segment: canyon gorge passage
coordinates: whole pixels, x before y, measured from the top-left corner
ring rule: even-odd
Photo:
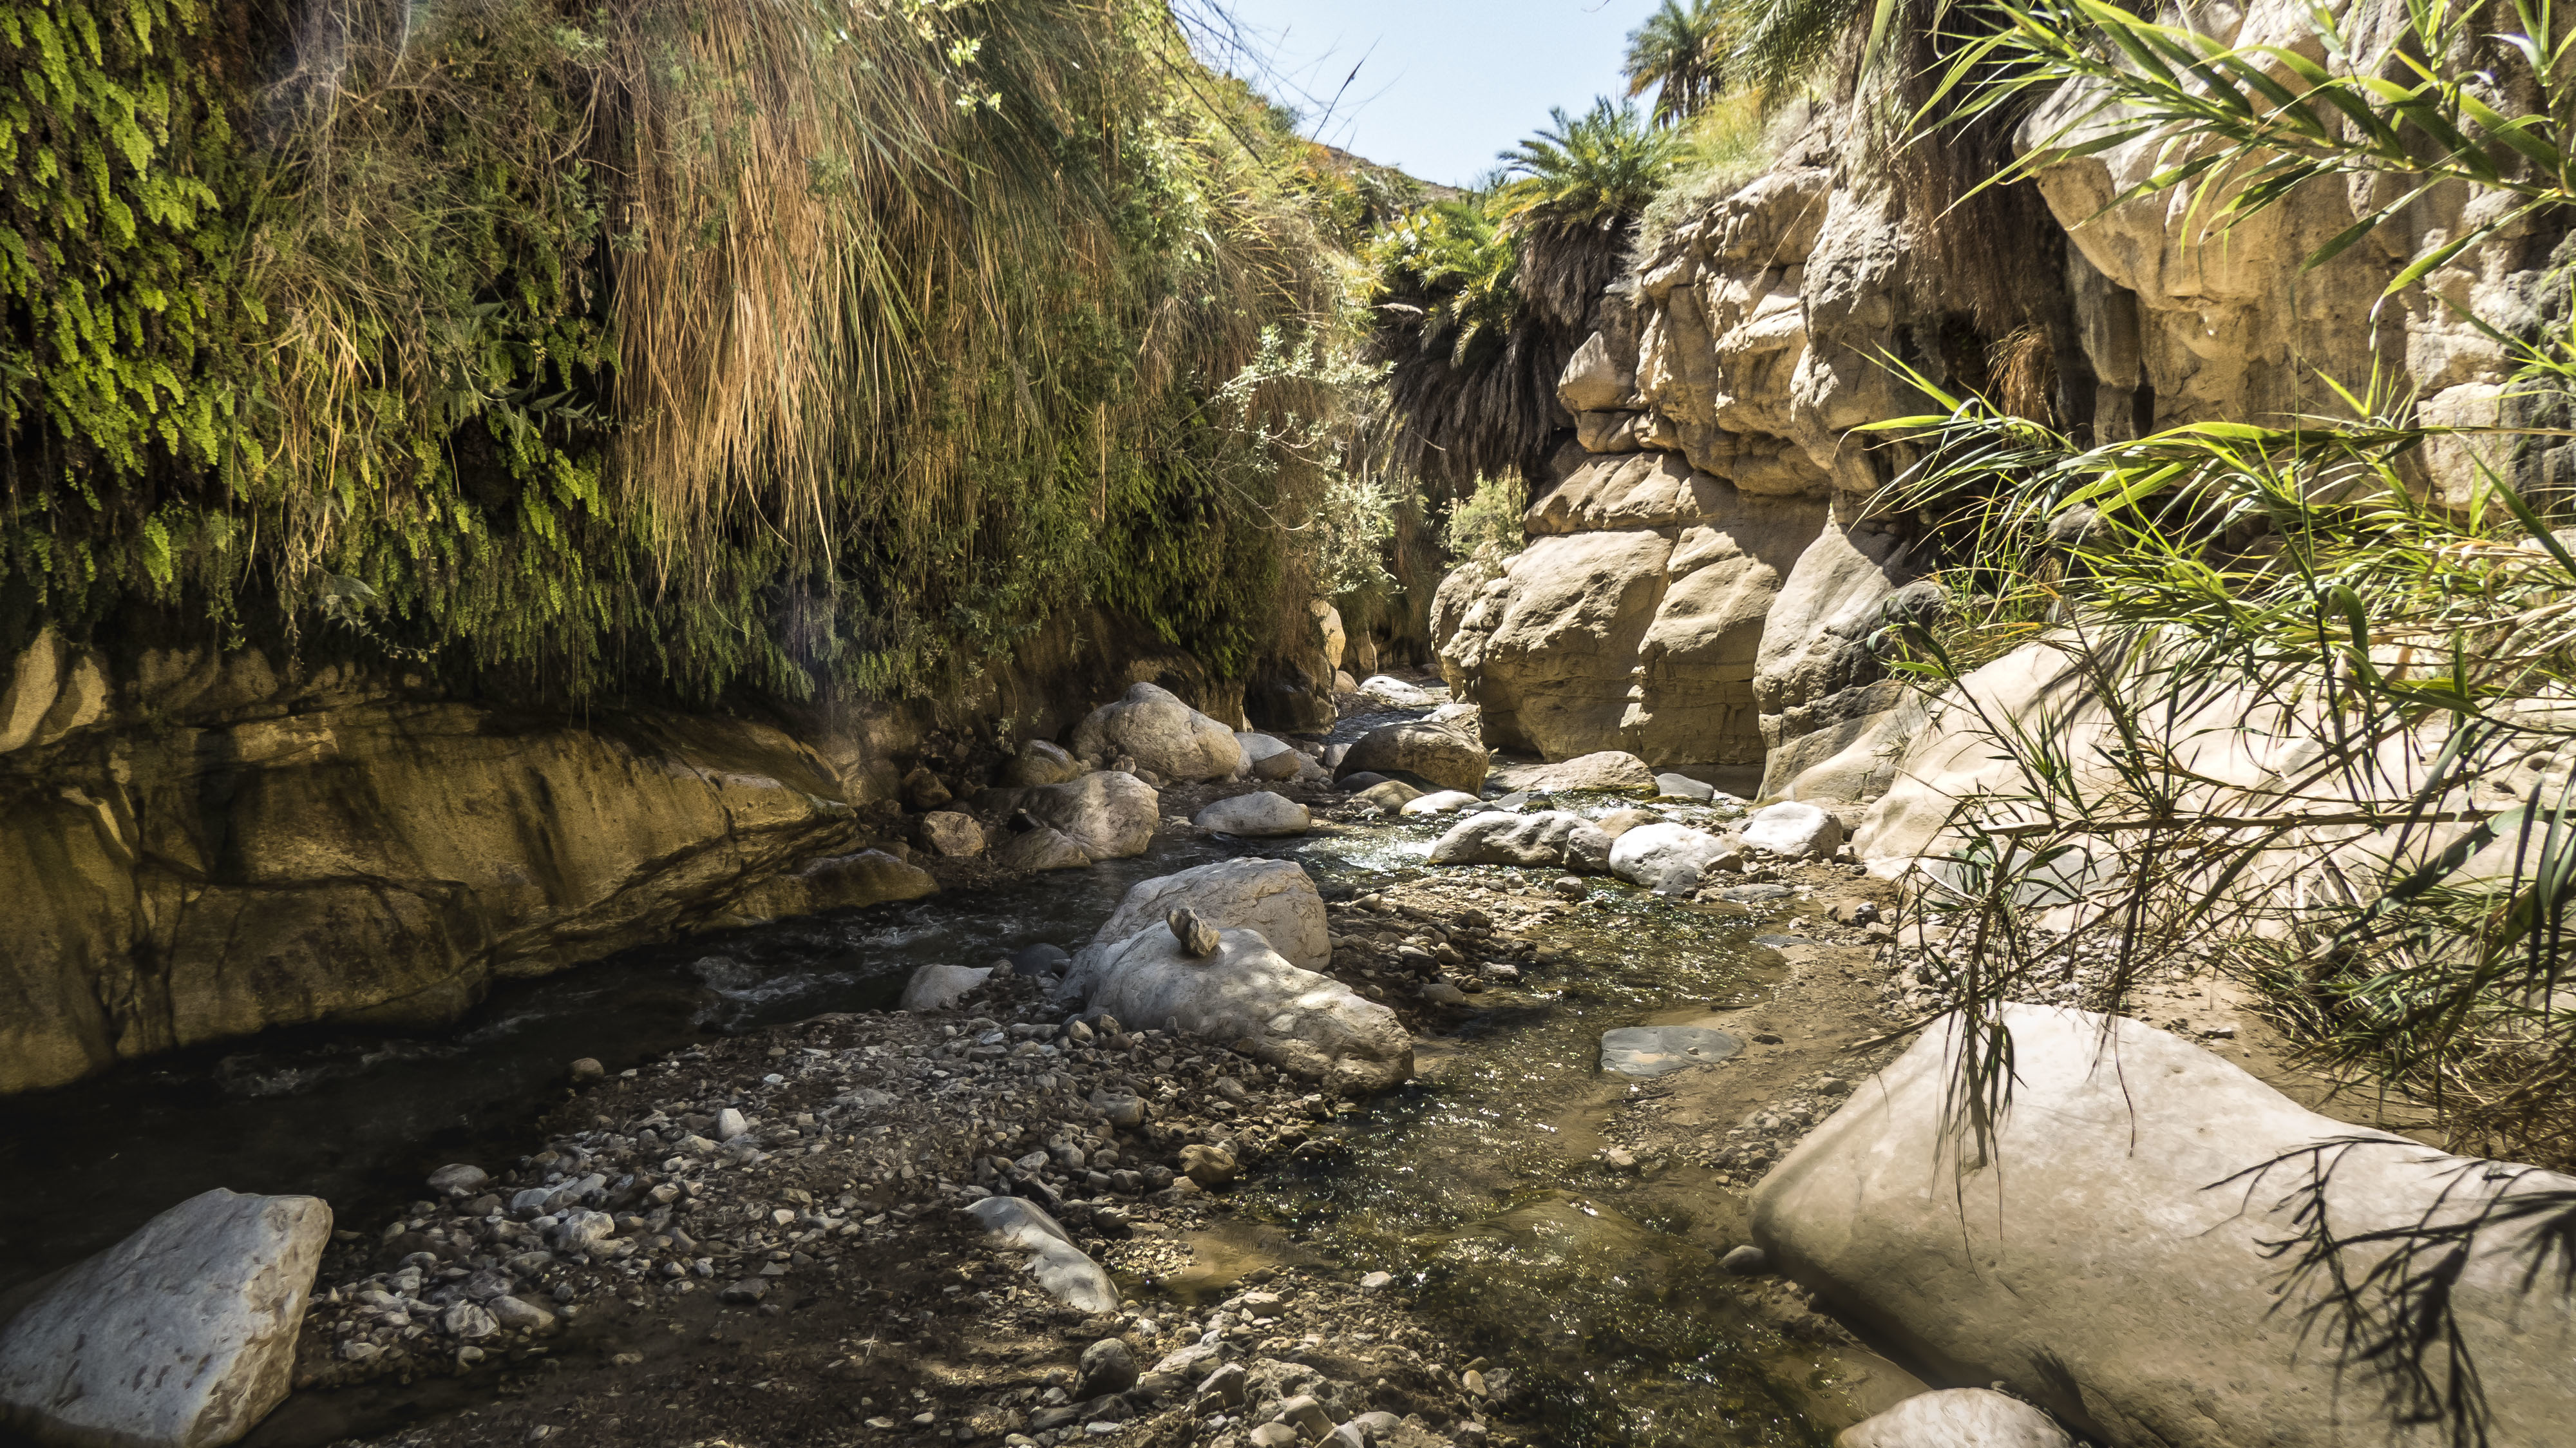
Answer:
[[[1457,11],[1460,28],[1581,24],[1625,42],[1601,100],[1502,122],[1491,172],[1448,186],[1329,144],[1340,115],[1217,0],[920,0],[807,6],[0,1],[8,501],[0,532],[0,1320],[0,1441],[47,1445],[1169,1445],[1173,1447],[2566,1448],[2576,1435],[2576,1000],[2563,981],[2576,872],[2576,331],[2576,21],[2543,4],[2265,7],[1679,0],[1577,18]]]

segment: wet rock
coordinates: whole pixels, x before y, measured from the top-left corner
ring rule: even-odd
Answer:
[[[983,1229],[989,1242],[1033,1254],[1027,1266],[1043,1290],[1085,1312],[1115,1312],[1120,1298],[1107,1273],[1077,1247],[1056,1220],[1036,1204],[1016,1197],[989,1197],[965,1208]]]
[[[1830,858],[1843,841],[1843,829],[1833,814],[1814,804],[1786,801],[1755,811],[1742,822],[1741,832],[1746,845],[1792,859]]]
[[[440,1168],[429,1175],[427,1183],[431,1190],[444,1197],[457,1198],[471,1197],[482,1191],[491,1178],[479,1167],[468,1164],[451,1164]]]
[[[1725,888],[1716,891],[1716,897],[1730,903],[1752,905],[1769,903],[1791,897],[1796,893],[1793,887],[1779,884],[1759,883]]]
[[[1050,741],[1032,738],[1023,742],[1017,754],[1003,769],[1003,784],[1016,788],[1036,788],[1068,782],[1083,773],[1083,765],[1066,750]]]
[[[1346,792],[1355,794],[1385,783],[1390,782],[1387,776],[1365,771],[1350,774],[1334,781],[1336,786]],[[1348,745],[1338,745],[1327,751],[1328,758],[1338,760],[1339,756],[1347,754]]]
[[[1419,796],[1408,801],[1399,808],[1398,813],[1405,816],[1424,816],[1449,813],[1482,803],[1476,795],[1456,790],[1445,790]]]
[[[593,1082],[603,1079],[606,1073],[603,1064],[595,1058],[584,1057],[571,1062],[568,1071],[571,1080],[578,1084]]]
[[[759,1276],[735,1280],[720,1290],[719,1300],[729,1304],[745,1305],[759,1302],[766,1296],[769,1289],[769,1281]]]
[[[1277,953],[1293,965],[1318,971],[1330,962],[1330,938],[1325,905],[1311,878],[1294,862],[1238,858],[1144,880],[1131,887],[1092,939],[1100,951],[1085,950],[1077,959],[1069,989],[1088,989],[1087,973],[1106,959],[1106,949],[1166,918],[1170,911],[1185,907],[1220,929],[1256,929]]]
[[[1489,767],[1486,751],[1472,732],[1458,724],[1414,721],[1378,727],[1355,741],[1336,773],[1338,778],[1365,771],[1392,774],[1398,772],[1417,776],[1441,788],[1480,793]]]
[[[1564,863],[1568,868],[1589,873],[1606,873],[1616,837],[1592,822],[1576,826],[1567,836],[1564,853]]]
[[[1955,1389],[1922,1393],[1842,1431],[1834,1440],[1834,1448],[2073,1448],[2073,1439],[2046,1413],[2016,1398],[1987,1389]]]
[[[1605,1032],[1601,1038],[1600,1069],[1644,1078],[1662,1075],[1700,1064],[1709,1064],[1726,1059],[1741,1051],[1743,1042],[1733,1034],[1709,1028],[1677,1026],[1619,1028]]]
[[[1666,772],[1655,775],[1653,782],[1658,796],[1703,801],[1712,800],[1716,794],[1714,786],[1682,774]]]
[[[1238,732],[1235,738],[1245,753],[1251,777],[1275,781],[1291,779],[1297,776],[1304,756],[1292,746],[1281,740],[1267,734]]]
[[[295,1346],[315,1272],[331,1232],[331,1209],[318,1198],[241,1195],[217,1188],[169,1208],[119,1244],[75,1265],[33,1298],[0,1332],[0,1422],[41,1442],[190,1448],[231,1443],[247,1433],[289,1393]]]
[[[1613,843],[1609,864],[1610,872],[1632,883],[1658,890],[1682,881],[1695,890],[1703,870],[1731,856],[1740,857],[1741,845],[1679,824],[1659,823],[1636,827],[1621,833]]]
[[[1498,781],[1509,789],[1551,793],[1586,790],[1653,791],[1658,778],[1645,761],[1625,751],[1607,750],[1589,753],[1553,763],[1506,768],[1497,772]]]
[[[1166,923],[1180,952],[1191,958],[1204,958],[1215,954],[1220,944],[1218,928],[1204,920],[1186,906],[1170,911],[1166,917]]]
[[[918,828],[923,846],[939,856],[950,858],[964,858],[982,854],[986,843],[982,827],[970,816],[956,811],[936,811],[925,814]]]
[[[1392,1284],[1393,1278],[1391,1274],[1384,1271],[1373,1271],[1360,1278],[1358,1285],[1363,1292],[1377,1292],[1383,1290]]]
[[[1939,1188],[1925,1191],[1926,1164],[1956,1160],[1956,1063],[1965,1046],[1957,1016],[1935,1024],[1894,1064],[1854,1094],[1770,1173],[1753,1200],[1753,1234],[1791,1278],[1866,1316],[1902,1351],[1958,1380],[2011,1382],[2093,1439],[2204,1448],[2251,1443],[2301,1448],[2387,1440],[2384,1379],[2294,1327],[2332,1309],[2327,1279],[2288,1276],[2276,1248],[2317,1211],[2349,1242],[2423,1223],[2536,1206],[2547,1193],[2576,1194],[2576,1178],[2476,1161],[2313,1113],[2198,1045],[2132,1020],[2028,1004],[2001,1008],[2012,1051],[2013,1099],[1984,1161],[1941,1167]],[[2474,1360],[2495,1443],[2556,1442],[2575,1418],[2576,1299],[2528,1290],[2529,1239],[2490,1230],[2445,1266],[2447,1319],[2460,1352]],[[2442,1442],[2430,1425],[2400,1442]]]
[[[1201,829],[1248,838],[1263,838],[1301,834],[1313,827],[1311,818],[1305,806],[1271,791],[1257,791],[1216,801],[1202,809],[1192,822]]]
[[[1043,978],[1061,975],[1069,965],[1072,957],[1062,947],[1049,943],[1040,942],[1012,951],[1007,957],[1015,973],[1024,976]]]
[[[1086,998],[1088,1006],[1130,1020],[1176,1023],[1180,1031],[1231,1043],[1234,1049],[1299,1076],[1357,1092],[1379,1091],[1411,1076],[1412,1043],[1391,1010],[1355,994],[1332,979],[1288,963],[1255,930],[1223,930],[1220,949],[1212,960],[1183,957],[1168,931],[1144,931],[1109,949]]]
[[[947,964],[929,964],[917,969],[908,982],[898,1009],[913,1012],[952,1010],[964,995],[983,986],[993,974],[993,967],[966,967]]]
[[[1124,858],[1144,853],[1159,819],[1157,793],[1133,775],[1101,770],[1069,783],[1031,790],[1023,798],[1022,807],[1035,822],[1061,832],[1093,860]],[[1225,733],[1231,748],[1231,731]]]
[[[1238,1174],[1238,1164],[1232,1155],[1221,1147],[1199,1144],[1184,1146],[1179,1155],[1182,1173],[1204,1190],[1216,1190],[1232,1184]]]
[[[1122,1339],[1111,1337],[1095,1341],[1080,1355],[1078,1396],[1088,1398],[1125,1391],[1137,1383],[1140,1373],[1131,1351]]]
[[[992,853],[994,862],[1007,868],[1036,872],[1090,868],[1094,862],[1074,840],[1055,828],[1040,826],[1013,835]]]
[[[738,908],[747,913],[770,917],[786,917],[829,909],[859,907],[920,898],[937,892],[937,882],[925,871],[878,849],[810,860],[793,871],[755,884],[737,897]]]
[[[1462,1006],[1468,1003],[1468,995],[1456,985],[1446,981],[1435,980],[1424,985],[1417,992],[1418,998],[1429,1004],[1450,1007]]]
[[[1588,824],[1579,816],[1565,811],[1548,811],[1532,814],[1484,813],[1460,821],[1435,842],[1429,856],[1432,863],[1457,865],[1480,864],[1531,866],[1562,866],[1566,861],[1567,842],[1575,830]]]
[[[1719,1265],[1722,1270],[1735,1275],[1756,1276],[1766,1274],[1769,1269],[1769,1255],[1757,1246],[1747,1244],[1734,1247],[1720,1258]]]
[[[1228,779],[1241,775],[1249,763],[1233,729],[1188,706],[1174,694],[1152,683],[1137,683],[1119,701],[1096,710],[1076,727],[1071,752],[1084,759],[1105,760],[1120,753],[1132,757],[1136,764],[1167,779],[1191,781]],[[1093,852],[1099,857],[1136,852]]]

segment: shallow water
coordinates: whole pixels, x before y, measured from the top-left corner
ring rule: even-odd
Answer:
[[[1656,1089],[1596,1071],[1601,1031],[1742,1002],[1777,965],[1754,918],[1722,919],[1596,882],[1594,899],[1545,935],[1571,958],[1511,989],[1486,991],[1449,1031],[1421,1045],[1422,1079],[1369,1105],[1330,1153],[1273,1170],[1244,1193],[1251,1217],[1201,1249],[1224,1260],[1215,1283],[1261,1264],[1323,1257],[1399,1273],[1515,1376],[1513,1412],[1541,1416],[1562,1444],[1822,1443],[1810,1413],[1814,1367],[1744,1315],[1713,1262],[1723,1245],[1686,1182],[1641,1182],[1594,1161],[1590,1125],[1620,1093]],[[1164,846],[1144,857],[985,891],[674,940],[542,980],[507,983],[458,1028],[413,1036],[321,1031],[144,1067],[12,1104],[0,1161],[17,1189],[0,1195],[0,1290],[113,1242],[170,1202],[209,1187],[324,1195],[351,1224],[377,1220],[417,1194],[420,1177],[441,1163],[524,1152],[534,1118],[560,1099],[566,1062],[592,1055],[614,1072],[714,1031],[738,1031],[833,1011],[889,1008],[912,968],[933,961],[976,963],[1039,940],[1078,947],[1132,881],[1243,852],[1297,859],[1334,896],[1430,873],[1424,858],[1447,819],[1345,829],[1259,847],[1205,841]],[[1437,873],[1488,891],[1544,889],[1555,872],[1481,868]],[[1627,800],[1557,800],[1596,815]]]

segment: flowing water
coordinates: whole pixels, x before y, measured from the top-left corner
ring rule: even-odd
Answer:
[[[1234,1229],[1236,1271],[1284,1250],[1397,1272],[1515,1376],[1516,1410],[1538,1414],[1562,1444],[1822,1444],[1822,1424],[1851,1416],[1834,1396],[1862,1359],[1786,1345],[1760,1326],[1714,1258],[1742,1234],[1741,1203],[1686,1166],[1643,1179],[1600,1164],[1593,1128],[1623,1094],[1657,1089],[1596,1071],[1599,1033],[1747,1000],[1779,966],[1754,919],[1723,920],[1612,885],[1544,936],[1571,958],[1516,988],[1487,992],[1452,1032],[1422,1042],[1420,1080],[1371,1103],[1325,1156],[1282,1164],[1243,1194],[1254,1224]],[[71,1089],[16,1100],[0,1144],[0,1291],[113,1242],[170,1202],[210,1187],[323,1195],[352,1223],[390,1214],[439,1163],[522,1151],[534,1118],[559,1098],[565,1062],[592,1055],[614,1072],[699,1037],[837,1011],[889,1008],[913,967],[930,962],[980,963],[1029,942],[1079,946],[1131,882],[1246,850],[1199,842],[985,891],[676,940],[542,980],[505,984],[460,1028],[407,1037],[335,1032],[264,1040],[249,1049],[165,1060]],[[1408,822],[1339,830],[1255,851],[1299,861],[1335,899],[1423,876],[1435,825]],[[1437,872],[1473,892],[1542,889],[1553,872],[1479,868]]]

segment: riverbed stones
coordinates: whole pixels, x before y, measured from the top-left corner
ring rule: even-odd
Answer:
[[[252,1429],[289,1391],[295,1345],[310,1289],[333,1224],[329,1207],[318,1198],[244,1195],[217,1188],[172,1206],[118,1245],[70,1267],[0,1330],[0,1422],[43,1443],[132,1445],[136,1448],[205,1448],[234,1442]]]
[[[945,858],[969,858],[980,854],[985,850],[986,840],[981,826],[972,816],[956,811],[939,810],[923,815],[918,831],[922,845],[933,853]]]
[[[1212,1191],[1231,1185],[1238,1175],[1239,1167],[1234,1157],[1220,1146],[1193,1143],[1182,1148],[1179,1157],[1182,1172],[1202,1189]]]
[[[1432,863],[1454,865],[1484,864],[1547,867],[1566,863],[1567,843],[1575,831],[1589,824],[1578,815],[1563,811],[1546,811],[1530,814],[1514,814],[1495,811],[1476,815],[1460,821],[1433,843],[1429,858]]]
[[[1588,790],[1653,792],[1657,777],[1645,761],[1626,751],[1603,750],[1552,763],[1511,767],[1497,772],[1499,783],[1509,789],[1552,793]]]
[[[1303,834],[1312,827],[1312,818],[1305,806],[1272,791],[1256,791],[1215,801],[1201,810],[1192,823],[1208,831],[1248,838],[1264,838]]]
[[[1037,1204],[1018,1197],[987,1197],[965,1207],[994,1245],[1031,1253],[1026,1267],[1042,1289],[1080,1311],[1096,1313],[1115,1312],[1120,1300],[1114,1283],[1100,1266],[1081,1250],[1055,1218]]]
[[[1167,930],[1147,930],[1109,947],[1087,990],[1086,1005],[1124,1020],[1168,1022],[1184,1033],[1230,1043],[1234,1050],[1300,1077],[1354,1093],[1377,1092],[1412,1075],[1412,1042],[1393,1012],[1327,977],[1289,963],[1255,930],[1227,929],[1213,960],[1184,957]]]
[[[1955,1389],[1921,1393],[1842,1431],[1834,1440],[1834,1448],[2073,1448],[2072,1438],[2046,1413],[2019,1399],[1988,1389]]]
[[[1245,772],[1248,761],[1233,729],[1196,710],[1164,688],[1150,683],[1137,683],[1118,701],[1097,709],[1077,726],[1072,739],[1072,754],[1101,765],[1122,754],[1167,780],[1200,781],[1233,778]]]
[[[1661,822],[1628,829],[1614,840],[1609,861],[1609,872],[1634,884],[1657,890],[1695,889],[1703,871],[1722,860],[1741,857],[1742,843],[1673,823]]]
[[[470,1197],[480,1192],[490,1180],[488,1174],[478,1166],[460,1163],[443,1166],[429,1175],[427,1185],[442,1197],[457,1198]]]
[[[1089,868],[1095,863],[1074,840],[1056,828],[1040,825],[1011,836],[993,852],[993,862],[1007,868],[1035,872]]]
[[[1021,798],[1021,806],[1033,821],[1061,832],[1093,861],[1143,854],[1159,820],[1159,801],[1155,790],[1132,775],[1112,769],[1087,774],[1072,782],[1030,790]],[[1225,733],[1230,747],[1231,730]]]
[[[983,986],[993,973],[992,967],[967,967],[943,963],[933,963],[918,968],[907,983],[898,1008],[910,1012],[943,1011],[953,1009],[964,995]]]
[[[1741,1052],[1743,1041],[1731,1033],[1710,1028],[1682,1026],[1651,1026],[1613,1029],[1602,1034],[1600,1052],[1600,1070],[1639,1077],[1654,1077],[1727,1059]]]
[[[1362,772],[1415,775],[1437,787],[1471,793],[1481,792],[1488,770],[1488,756],[1476,734],[1459,723],[1418,720],[1380,726],[1356,739],[1336,770],[1337,779]]]
[[[1830,812],[1814,804],[1784,800],[1754,812],[1741,823],[1740,830],[1745,845],[1791,859],[1831,858],[1842,843],[1844,832],[1838,819]]]
[[[2309,1112],[2213,1053],[2134,1020],[2039,1006],[2006,1005],[2015,1083],[1988,1157],[1963,1160],[1953,1129],[1960,1018],[1946,1018],[1811,1134],[1764,1180],[1753,1201],[1753,1234],[1785,1272],[1952,1381],[2005,1382],[2089,1437],[2121,1447],[2223,1448],[2255,1441],[2280,1448],[2345,1448],[2364,1441],[2422,1448],[2445,1441],[2438,1422],[2390,1427],[2384,1415],[2390,1381],[2369,1361],[2343,1358],[2307,1323],[2340,1324],[2322,1276],[2297,1277],[2275,1244],[2296,1240],[2310,1200],[2346,1243],[2348,1273],[2380,1260],[2368,1234],[2538,1203],[2548,1193],[2576,1193],[2576,1178],[2479,1162]],[[2576,1300],[2530,1287],[2534,1230],[2497,1216],[2445,1268],[2448,1319],[2477,1374],[2495,1443],[2553,1442],[2576,1417]],[[2366,1282],[2364,1309],[2391,1310]]]
[[[1273,950],[1293,965],[1318,971],[1330,962],[1331,952],[1326,907],[1311,878],[1294,862],[1236,858],[1144,880],[1131,887],[1093,937],[1094,946],[1111,946],[1154,925],[1175,909],[1185,907],[1220,929],[1246,928],[1258,931]],[[1082,962],[1077,960],[1074,973],[1083,973]]]

